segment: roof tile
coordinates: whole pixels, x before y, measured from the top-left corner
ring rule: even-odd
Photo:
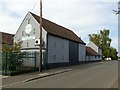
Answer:
[[[97,56],[99,56],[99,54],[90,47],[87,47],[86,45],[86,51],[88,55]]]
[[[43,18],[42,21],[43,28],[49,33],[53,35],[57,36],[70,40],[83,44],[86,44],[80,39],[82,38],[80,38],[72,31],[64,27],[50,21]],[[35,19],[40,23],[40,17],[35,14],[34,14],[30,12]]]

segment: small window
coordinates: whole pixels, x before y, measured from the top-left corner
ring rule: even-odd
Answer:
[[[27,47],[29,47],[29,43],[27,41]]]
[[[62,49],[64,49],[64,44],[62,44]]]
[[[56,55],[54,55],[54,60],[56,60]]]
[[[21,39],[18,39],[18,43],[20,40]]]
[[[54,48],[56,48],[56,42],[54,42]]]
[[[97,58],[97,56],[94,57]]]
[[[35,34],[35,30],[34,28],[33,34]]]
[[[100,58],[100,56],[97,57]]]
[[[30,19],[28,19],[28,24],[30,24]]]
[[[24,36],[24,31],[22,31],[22,36]]]

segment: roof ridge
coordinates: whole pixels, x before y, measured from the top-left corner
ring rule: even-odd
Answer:
[[[1,31],[0,32],[1,33],[12,35],[16,35],[14,34]]]
[[[43,18],[42,17],[43,21],[42,20],[43,27],[44,29],[51,34],[64,38],[77,42],[83,44],[87,44],[83,42],[73,31],[67,28],[63,27],[63,26],[53,22],[47,19]],[[30,12],[32,16],[36,19],[39,24],[40,22],[40,18],[39,20],[40,16],[37,15],[31,12]]]
[[[60,26],[63,28],[64,28],[74,33],[73,31],[67,28],[63,27],[63,26],[51,21],[45,18],[41,18],[52,23]],[[41,17],[31,12],[30,13],[39,17]]]
[[[88,46],[86,46],[86,49],[88,53],[92,55],[101,55],[98,53],[95,50]],[[91,49],[91,50],[90,49]],[[90,51],[89,50],[90,50]]]

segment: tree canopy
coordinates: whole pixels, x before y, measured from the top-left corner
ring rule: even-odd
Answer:
[[[21,42],[17,43],[14,43],[13,46],[11,46],[7,44],[3,45],[2,51],[5,52],[20,52],[21,46]]]

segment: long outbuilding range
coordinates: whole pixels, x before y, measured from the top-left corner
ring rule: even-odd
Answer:
[[[52,22],[43,18],[42,21],[42,33],[43,33],[42,37],[43,43],[42,41],[43,63],[44,61],[43,65],[46,66],[47,66],[47,68],[66,65],[76,64],[80,63],[85,62],[86,52],[85,46],[86,44],[72,31],[66,28]],[[22,47],[21,51],[29,52],[33,52],[34,51],[39,52],[39,46],[35,44],[39,42],[40,34],[40,28],[39,30],[40,24],[39,26],[40,22],[39,21],[40,17],[33,13],[29,12],[28,12],[20,26],[16,33],[14,37],[14,42],[19,43],[17,42],[22,42]],[[39,56],[38,59],[39,60]],[[39,63],[39,61],[37,62]]]
[[[102,49],[100,48],[95,44],[93,42],[89,42],[87,46],[86,47],[86,60],[87,62],[96,61],[101,61],[102,59]]]

